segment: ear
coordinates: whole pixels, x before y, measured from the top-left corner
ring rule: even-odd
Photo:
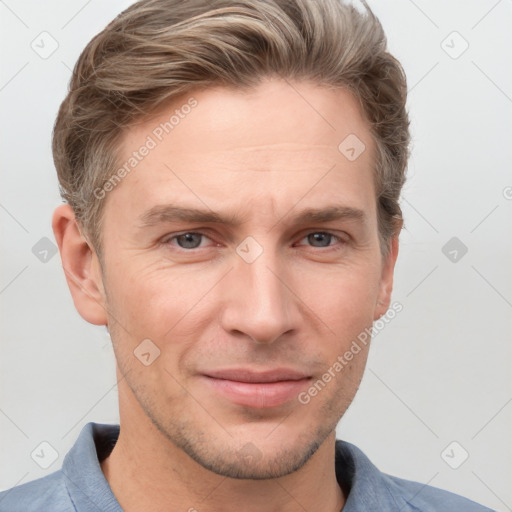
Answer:
[[[399,243],[398,239],[401,228],[401,222],[400,226],[396,233],[390,242],[388,255],[383,257],[383,261],[380,284],[374,316],[374,321],[375,321],[382,317],[390,307],[393,285],[394,269],[398,254],[399,247]]]
[[[64,203],[55,209],[52,220],[52,227],[58,245],[67,282],[77,311],[87,322],[97,325],[107,325],[108,320],[101,268],[97,255],[81,233],[71,206]]]

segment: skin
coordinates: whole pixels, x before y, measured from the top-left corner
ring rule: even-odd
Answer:
[[[264,408],[237,405],[210,387],[200,373],[217,368],[248,367],[258,371],[284,366],[305,371],[315,383],[360,334],[389,308],[399,236],[391,240],[389,256],[383,257],[379,243],[373,173],[375,146],[355,98],[344,89],[328,90],[311,83],[266,79],[254,90],[243,92],[217,87],[195,92],[162,111],[157,118],[132,127],[124,137],[119,160],[124,162],[160,122],[164,121],[192,95],[199,104],[106,197],[103,230],[103,266],[79,230],[70,206],[62,205],[54,211],[53,226],[75,307],[88,323],[109,326],[117,362],[121,430],[119,440],[101,468],[123,510],[293,511],[314,510],[340,511],[348,491],[337,484],[334,468],[335,427],[359,388],[367,357],[367,345],[306,405],[294,399],[280,406]],[[240,225],[172,221],[140,229],[140,215],[159,203],[207,209],[240,217]],[[293,220],[304,208],[321,208],[337,204],[363,211],[364,219],[347,218],[297,225]],[[348,134],[356,134],[367,149],[352,163],[337,148]],[[143,339],[151,339],[161,354],[147,367],[133,353]],[[254,262],[248,264],[235,250],[250,235],[264,250]],[[187,241],[173,236],[186,232],[204,233]],[[254,457],[243,457],[250,448]],[[335,236],[309,235],[328,232]]]

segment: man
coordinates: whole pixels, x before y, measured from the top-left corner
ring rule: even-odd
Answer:
[[[389,310],[402,216],[398,201],[407,163],[409,137],[405,78],[398,62],[387,51],[381,26],[369,9],[366,15],[336,0],[187,0],[149,0],[133,4],[89,43],[76,65],[69,92],[60,109],[55,127],[53,150],[63,197],[68,202],[55,209],[53,227],[73,301],[80,315],[91,324],[108,326],[117,362],[121,428],[88,423],[58,472],[0,494],[1,511],[297,511],[482,511],[488,509],[449,492],[382,474],[357,447],[336,439],[335,427],[355,396],[363,373],[370,344],[360,336]]]

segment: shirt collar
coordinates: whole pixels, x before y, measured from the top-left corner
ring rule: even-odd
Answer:
[[[379,470],[358,447],[346,441],[336,440],[336,450],[335,459],[337,480],[340,486],[348,485],[350,489],[342,512],[409,512],[418,509],[413,509],[400,493],[396,491],[390,478]]]
[[[65,477],[69,495],[77,511],[93,509],[104,512],[123,512],[101,470],[100,463],[109,454],[116,442],[120,431],[119,425],[88,423],[83,428],[76,442],[63,461],[62,471]],[[408,512],[412,510],[409,505],[399,493],[394,492],[391,482],[366,456],[362,451],[353,444],[340,440],[336,440],[335,462],[336,476],[339,485],[349,492],[342,512],[368,512],[372,511],[387,512]]]
[[[83,428],[75,444],[64,458],[62,470],[65,477],[66,485],[69,495],[77,511],[94,510],[105,512],[123,512],[101,470],[100,462],[111,450],[119,434],[119,426],[92,423],[88,423]]]

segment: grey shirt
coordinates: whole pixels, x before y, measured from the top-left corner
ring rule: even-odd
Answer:
[[[100,462],[108,456],[116,442],[119,434],[119,426],[88,423],[83,428],[75,444],[65,457],[61,469],[44,477],[18,486],[0,493],[0,512],[123,512],[113,493],[101,470]],[[337,480],[348,496],[342,512],[475,512],[494,511],[455,494],[427,485],[402,479],[385,474],[378,470],[358,447],[345,441],[336,440],[335,466]]]

